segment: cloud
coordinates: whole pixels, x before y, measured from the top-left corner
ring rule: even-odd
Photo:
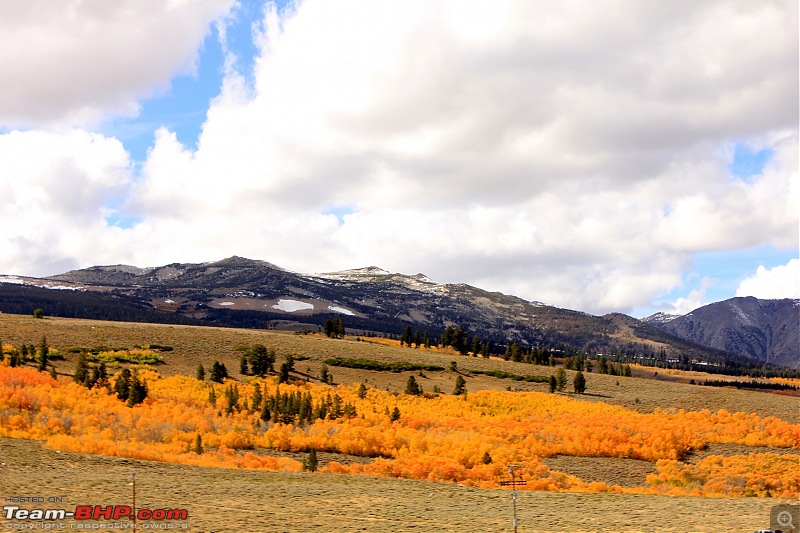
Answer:
[[[0,136],[0,196],[3,200],[0,212],[0,246],[4,251],[0,259],[0,269],[4,272],[37,275],[49,275],[79,266],[81,257],[98,257],[111,261],[115,253],[124,249],[119,228],[109,227],[104,218],[113,214],[108,206],[126,192],[130,182],[130,164],[127,154],[119,140],[76,129],[58,133],[37,131],[22,132],[16,131]]]
[[[135,115],[138,109],[138,100],[168,88],[170,80],[176,73],[193,73],[199,45],[209,29],[209,23],[227,12],[233,0],[126,0],[110,3],[106,2],[29,0],[24,2],[3,2],[0,6],[0,62],[3,66],[0,76],[0,127],[26,127],[59,124],[63,125],[92,124],[109,114]]]
[[[118,211],[142,221],[129,229],[104,228],[116,237],[103,257],[118,253],[114,262],[154,265],[175,261],[203,261],[235,254],[265,259],[296,271],[326,271],[375,264],[396,272],[422,272],[439,281],[467,283],[590,312],[627,311],[679,286],[694,253],[770,244],[783,249],[798,242],[797,142],[798,89],[797,6],[791,2],[613,2],[386,2],[305,0],[284,13],[268,5],[256,39],[260,51],[251,77],[229,70],[220,95],[211,103],[196,150],[184,147],[169,130],[160,130],[138,176],[127,184],[127,200]],[[739,180],[728,171],[737,142],[757,145],[773,154],[759,175]],[[143,94],[137,82],[127,81],[123,92],[105,86],[91,102]],[[181,58],[191,57],[205,30],[181,35]],[[102,261],[97,254],[77,251],[68,257],[85,266]],[[141,86],[154,87],[170,76],[153,75]],[[97,206],[92,220],[103,220]],[[702,299],[701,291],[686,300]]]
[[[800,260],[792,259],[787,264],[768,269],[763,266],[759,266],[755,274],[743,280],[736,291],[736,296],[752,296],[765,299],[800,298]]]

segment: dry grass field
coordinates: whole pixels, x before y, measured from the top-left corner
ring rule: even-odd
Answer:
[[[323,360],[334,357],[362,357],[385,362],[404,361],[442,366],[448,369],[451,361],[457,361],[458,369],[467,377],[467,390],[547,390],[547,385],[515,381],[480,375],[469,376],[468,370],[501,370],[521,375],[549,375],[556,372],[554,368],[493,359],[465,357],[455,353],[406,348],[351,339],[333,340],[318,335],[299,335],[283,332],[210,327],[128,323],[56,318],[35,319],[28,316],[0,314],[0,342],[16,344],[24,343],[35,344],[45,334],[51,346],[60,350],[66,360],[54,362],[60,375],[71,375],[74,371],[76,355],[67,353],[68,348],[104,345],[112,347],[131,348],[136,345],[157,344],[173,347],[173,351],[161,353],[166,363],[156,368],[164,376],[179,374],[194,375],[199,364],[204,364],[207,370],[215,359],[225,363],[232,376],[237,377],[239,353],[233,347],[260,343],[276,350],[279,363],[288,353],[310,358],[296,363],[296,370],[317,377]],[[662,371],[656,377],[654,369],[634,366],[634,379],[593,373],[586,374],[587,392],[581,399],[620,405],[642,412],[651,412],[655,409],[720,410],[754,412],[761,416],[775,416],[792,423],[800,422],[800,397],[762,392],[697,386],[665,379],[676,374]],[[377,388],[402,391],[411,372],[378,372],[331,367],[336,383],[349,384],[364,381]],[[457,374],[449,370],[440,372],[424,372],[424,378],[414,372],[425,391],[432,391],[435,385],[448,394],[453,390]],[[570,384],[574,373],[567,371]]]
[[[52,451],[33,441],[0,439],[0,499],[12,496],[64,496],[69,504],[126,505],[130,498],[130,468],[137,471],[137,505],[141,508],[188,508],[190,531],[512,531],[510,490],[477,489],[451,484],[394,479],[208,468]],[[546,390],[546,385],[471,374],[470,370],[501,370],[521,375],[551,375],[553,368],[358,341],[353,338],[332,340],[318,336],[258,330],[124,323],[54,318],[36,319],[25,316],[0,314],[0,342],[37,344],[43,334],[66,359],[54,361],[60,375],[72,375],[77,355],[68,352],[69,348],[105,345],[122,349],[150,343],[171,346],[158,370],[162,375],[193,374],[201,362],[208,369],[215,359],[225,363],[234,378],[239,378],[237,345],[261,343],[277,351],[279,364],[287,354],[302,356],[295,369],[315,380],[323,360],[333,357],[361,357],[385,362],[402,361],[442,366],[447,370],[391,373],[331,367],[336,383],[349,384],[365,381],[374,388],[402,391],[412,373],[427,392],[435,386],[449,394],[459,373],[467,379],[467,390]],[[518,502],[521,532],[590,531],[747,531],[768,527],[769,508],[786,500],[766,498],[707,498],[646,495],[520,491]],[[646,413],[658,408],[756,413],[761,417],[774,416],[796,425],[800,419],[800,398],[772,393],[696,386],[674,373],[655,376],[654,369],[634,368],[634,378],[587,374],[587,395],[568,395],[586,401],[620,405]],[[589,481],[603,481],[625,487],[641,485],[654,464],[630,459],[557,456],[545,459],[547,466]],[[690,458],[690,462],[714,454],[727,456],[781,450],[732,445],[713,445]],[[345,459],[320,454],[321,461]],[[458,373],[449,369],[451,360],[457,362]]]
[[[0,438],[0,478],[2,497],[20,496],[64,497],[63,507],[70,510],[76,505],[131,505],[131,469],[135,470],[137,483],[137,508],[188,509],[188,531],[201,532],[410,532],[512,532],[511,491],[476,489],[457,485],[406,480],[205,468],[53,451],[42,448],[39,442]],[[751,531],[769,526],[769,508],[786,500],[747,498],[704,498],[581,493],[518,492],[519,532],[730,532]]]

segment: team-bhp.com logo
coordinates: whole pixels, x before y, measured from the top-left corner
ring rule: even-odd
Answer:
[[[124,505],[111,505],[105,506],[93,505],[77,505],[73,512],[66,509],[24,509],[17,505],[3,505],[4,516],[5,520],[26,521],[62,521],[70,518],[78,523],[87,522],[87,527],[77,527],[77,529],[96,529],[89,526],[90,521],[107,521],[112,522],[127,521],[140,522],[143,529],[150,529],[149,523],[158,523],[168,521],[180,521],[188,519],[188,511],[184,509],[134,509],[130,506]],[[153,524],[154,528],[158,528],[157,524]],[[73,523],[72,528],[77,525]]]

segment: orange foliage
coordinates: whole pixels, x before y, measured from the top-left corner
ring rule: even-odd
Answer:
[[[623,491],[619,487],[585,481],[548,468],[539,458],[557,454],[633,458],[656,462],[658,471],[647,479],[650,486],[624,490],[709,495],[767,495],[793,497],[800,495],[796,454],[784,455],[765,454],[724,458],[710,457],[692,465],[679,462],[686,453],[715,442],[800,449],[800,427],[773,417],[762,418],[754,414],[703,411],[695,412],[658,410],[645,414],[598,402],[586,402],[549,394],[480,391],[457,397],[444,395],[431,398],[392,394],[372,389],[362,400],[354,387],[336,387],[300,383],[280,385],[281,394],[310,393],[315,403],[334,394],[355,408],[357,415],[293,424],[263,421],[258,413],[240,407],[253,405],[254,391],[275,395],[277,385],[270,379],[237,384],[239,407],[227,410],[226,385],[210,384],[181,376],[161,378],[153,371],[139,371],[148,383],[149,395],[143,403],[131,409],[104,388],[87,389],[66,379],[55,380],[32,369],[0,366],[0,436],[46,440],[49,448],[209,466],[297,471],[302,464],[292,459],[263,456],[248,450],[267,449],[295,452],[315,450],[373,458],[368,464],[330,462],[319,470],[337,474],[412,478],[493,487],[508,477],[507,464],[522,464],[528,490]],[[199,434],[206,453],[196,454],[194,445]],[[388,414],[397,406],[401,419],[392,422]],[[209,405],[209,394],[213,386],[217,403]],[[493,461],[484,465],[487,452]]]

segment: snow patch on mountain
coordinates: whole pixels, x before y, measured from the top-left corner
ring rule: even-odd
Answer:
[[[355,313],[345,308],[337,306],[327,306],[328,310],[338,313],[350,316],[355,316]]]
[[[304,302],[290,299],[279,299],[277,304],[271,306],[273,307],[271,308],[290,313],[304,310],[313,310],[315,305],[308,303]]]

